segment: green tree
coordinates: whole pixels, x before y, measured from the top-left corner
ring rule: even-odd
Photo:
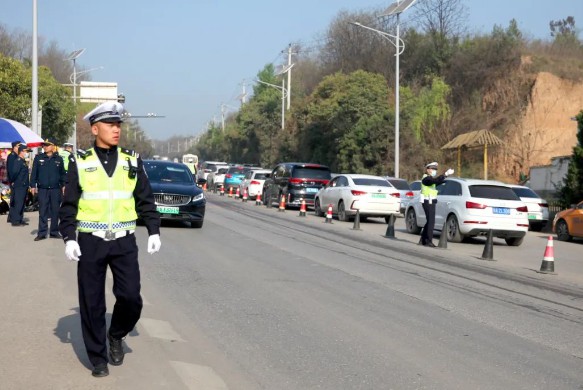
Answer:
[[[565,207],[583,200],[583,109],[576,117],[578,125],[578,131],[577,135],[578,143],[573,149],[573,151],[567,174],[559,191],[561,204]]]

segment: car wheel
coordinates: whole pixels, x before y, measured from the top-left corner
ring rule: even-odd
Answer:
[[[559,220],[556,225],[555,228],[558,240],[563,241],[571,241],[573,237],[569,234],[568,226],[566,222],[563,220]]]
[[[446,229],[447,237],[448,241],[456,243],[460,243],[464,240],[464,236],[460,233],[459,224],[456,216],[452,214],[447,218],[446,225]]]
[[[520,246],[522,243],[524,239],[524,237],[509,237],[511,238],[506,238],[505,241],[506,242],[508,246]]]
[[[314,204],[314,211],[315,215],[319,217],[323,217],[324,215],[324,213],[322,211],[319,198],[316,198]]]
[[[190,226],[191,228],[195,228],[199,229],[202,228],[203,224],[204,221],[202,220],[198,221],[194,221],[190,222]]]
[[[338,220],[344,222],[349,222],[350,219],[347,214],[345,208],[344,202],[342,201],[340,201],[338,205]]]
[[[412,208],[411,207],[407,213],[406,220],[406,228],[408,233],[414,234],[418,234],[421,232],[421,228],[417,225],[416,214],[414,209]]]

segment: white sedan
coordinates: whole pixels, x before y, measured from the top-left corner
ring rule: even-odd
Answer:
[[[332,205],[332,213],[338,216],[339,221],[348,221],[355,216],[358,209],[362,218],[371,217],[383,217],[387,218],[392,214],[398,214],[400,209],[400,192],[385,179],[379,176],[356,174],[340,174],[335,177],[315,195],[315,214],[322,217],[327,211],[329,206]]]
[[[259,169],[254,169],[247,172],[244,178],[240,184],[240,196],[242,197],[245,190],[247,190],[248,198],[251,199],[256,199],[257,195],[262,193],[265,180],[268,174],[271,173],[271,170]]]

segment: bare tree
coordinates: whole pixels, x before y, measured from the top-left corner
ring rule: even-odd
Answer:
[[[452,39],[460,36],[465,33],[468,16],[467,7],[463,4],[463,0],[419,0],[416,5],[413,18],[419,25],[424,32],[432,36],[448,39]]]

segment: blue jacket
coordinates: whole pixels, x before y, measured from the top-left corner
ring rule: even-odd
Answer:
[[[12,151],[8,156],[6,165],[8,182],[12,184],[13,178],[13,172],[14,172],[13,168],[13,164],[16,159],[18,159],[18,155]]]
[[[36,188],[51,189],[62,188],[65,184],[66,173],[64,167],[63,158],[56,153],[54,153],[49,157],[45,152],[36,156],[33,163],[32,172],[30,182],[32,188]]]
[[[28,188],[30,183],[29,178],[29,170],[25,160],[23,158],[17,157],[12,164],[12,180],[11,182],[15,188]]]

